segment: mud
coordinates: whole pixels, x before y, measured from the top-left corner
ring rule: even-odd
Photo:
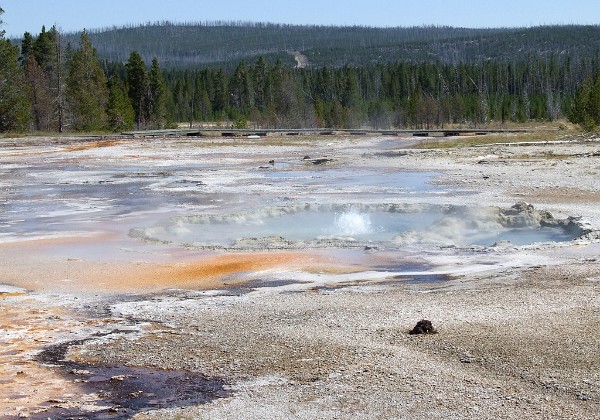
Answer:
[[[98,399],[94,401],[96,408],[92,414],[89,409],[72,407],[68,400],[54,399],[48,402],[48,406],[43,412],[43,416],[50,418],[126,419],[137,413],[164,408],[176,408],[208,403],[216,398],[222,398],[230,395],[224,388],[225,382],[219,379],[208,378],[196,372],[176,371],[120,366],[107,366],[91,365],[73,362],[66,358],[69,349],[74,346],[79,346],[95,338],[90,338],[48,346],[36,357],[37,361],[56,370],[68,381],[76,382],[83,393],[97,395]]]

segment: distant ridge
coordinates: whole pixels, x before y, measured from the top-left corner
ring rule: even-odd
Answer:
[[[477,29],[436,26],[381,28],[358,26],[324,26],[215,21],[202,23],[182,23],[160,22],[141,25],[109,28],[89,31],[93,45],[102,59],[115,62],[125,62],[133,50],[138,51],[147,62],[156,56],[164,67],[187,67],[234,64],[242,60],[252,61],[262,56],[273,62],[279,60],[293,67],[295,63],[293,52],[301,52],[312,66],[360,66],[398,61],[439,62],[451,64],[480,62],[488,60],[508,61],[521,59],[533,55],[559,59],[568,56],[572,59],[597,57],[600,43],[600,25],[569,25],[520,28],[499,28]],[[65,42],[77,43],[79,32],[64,35]]]

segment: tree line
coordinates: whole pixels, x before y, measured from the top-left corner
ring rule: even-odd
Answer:
[[[229,121],[240,126],[252,124],[258,127],[320,127],[339,128],[442,127],[446,124],[481,126],[491,123],[524,122],[532,120],[549,121],[572,116],[577,110],[576,102],[581,100],[580,87],[587,78],[600,72],[599,61],[585,59],[575,62],[569,58],[552,57],[548,59],[532,56],[521,62],[488,61],[478,64],[458,64],[400,62],[358,67],[349,66],[294,69],[280,63],[270,64],[262,57],[253,63],[242,62],[231,73],[220,69],[168,69],[164,71],[167,87],[170,92],[169,113],[174,121]]]
[[[272,63],[262,56],[252,62],[241,61],[234,69],[209,67],[162,69],[156,57],[148,65],[140,53],[133,51],[125,63],[100,61],[88,34],[83,32],[76,47],[64,42],[54,26],[49,31],[43,27],[39,35],[24,34],[20,49],[4,38],[0,39],[0,131],[122,131],[134,128],[157,129],[183,122],[194,123],[216,121],[238,127],[275,128],[306,128],[317,127],[340,128],[427,128],[455,124],[478,127],[492,123],[544,121],[566,118],[590,130],[600,125],[600,59],[585,57],[575,60],[569,55],[538,56],[533,54],[520,61],[490,60],[474,63],[413,62],[406,61],[358,66],[327,66],[296,69],[280,61]]]
[[[167,120],[166,104],[168,95],[158,60],[153,60],[149,69],[138,53],[132,52],[122,75],[112,76],[106,72],[86,32],[81,33],[76,49],[70,42],[64,43],[60,32],[54,26],[48,31],[44,26],[36,37],[26,31],[19,47],[4,37],[5,33],[0,30],[0,132],[13,131],[40,131],[47,132],[125,130],[136,125],[141,128],[163,128]],[[5,12],[0,7],[0,16]]]
[[[107,130],[118,131],[128,129],[136,125],[146,128],[162,128],[166,122],[166,92],[159,62],[154,60],[149,70],[137,52],[132,53],[126,67],[125,77],[109,77],[98,58],[87,33],[83,31],[76,50],[69,43],[63,48],[60,34],[54,26],[48,31],[43,27],[38,37],[25,32],[21,45],[20,54],[15,62],[16,50],[13,46],[13,64],[18,63],[14,73],[21,78],[20,89],[21,101],[28,104],[28,108],[22,116],[14,121],[15,129],[27,122],[32,131],[96,131]]]

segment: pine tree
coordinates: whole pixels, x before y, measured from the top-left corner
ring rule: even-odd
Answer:
[[[167,117],[166,106],[167,94],[164,79],[157,59],[154,57],[149,73],[147,106],[147,117],[151,128],[157,129],[164,128],[166,124],[166,115]]]
[[[21,56],[20,61],[23,66],[29,57],[29,56],[33,56],[35,42],[35,38],[29,32],[25,32],[21,44]]]
[[[10,41],[1,39],[0,42],[0,132],[7,131],[21,131],[27,128],[30,117],[30,106],[24,93],[25,91],[21,69],[18,64],[18,49],[13,46]]]
[[[247,66],[242,62],[237,67],[231,81],[230,85],[231,105],[239,109],[243,113],[247,114],[254,105],[254,90]]]
[[[135,112],[123,84],[119,78],[112,78],[110,82],[110,88],[107,106],[108,128],[116,132],[132,129],[135,123]]]
[[[3,39],[5,34],[5,31],[1,29],[0,30],[0,39]],[[4,11],[0,6],[0,17],[4,12]],[[3,22],[1,18],[0,19],[0,28],[3,24]]]
[[[268,66],[264,57],[262,55],[258,60],[253,69],[253,83],[255,91],[255,104],[259,111],[262,112],[267,108],[272,99],[272,87],[270,82]]]
[[[60,44],[59,33],[54,26],[47,32],[44,26],[39,36],[34,37],[26,31],[22,41],[20,62],[24,70],[26,82],[28,86],[27,92],[32,106],[34,129],[47,131],[52,130],[62,131],[64,124],[65,109],[64,92],[64,65]]]
[[[198,115],[201,120],[206,121],[212,114],[212,106],[208,92],[206,89],[202,89],[197,99],[197,105],[196,107]]]
[[[29,111],[30,107],[25,94],[23,75],[18,63],[19,55],[18,48],[12,45],[9,40],[4,40],[4,31],[0,29],[0,132],[7,131],[24,130],[27,126],[30,118]],[[4,12],[0,7],[0,15]]]
[[[25,79],[28,87],[27,91],[32,108],[33,126],[34,130],[50,131],[55,129],[54,120],[54,108],[48,76],[39,65],[33,54],[28,54],[24,66]]]
[[[126,79],[128,88],[128,94],[135,113],[135,118],[138,130],[144,126],[147,107],[148,78],[146,66],[139,52],[133,51],[130,55],[129,59],[126,65],[127,71]]]
[[[573,104],[569,112],[568,118],[570,122],[581,126],[588,131],[593,130],[597,123],[594,119],[590,111],[590,101],[595,84],[591,78],[589,78],[581,84],[576,93],[573,102]]]
[[[587,106],[587,113],[589,116],[591,121],[593,121],[594,127],[600,126],[600,73],[595,78],[594,82],[590,91]]]
[[[216,118],[221,118],[225,117],[226,112],[229,105],[228,82],[225,72],[221,69],[219,69],[213,78],[214,88],[213,111],[220,114]]]
[[[107,118],[105,110],[108,99],[108,91],[106,78],[98,61],[94,50],[85,30],[81,36],[79,48],[73,53],[68,65],[67,92],[67,100],[72,116],[74,129],[80,131],[86,131],[101,130],[107,126]]]
[[[32,46],[33,53],[38,64],[43,68],[45,72],[49,73],[56,70],[58,38],[58,30],[53,26],[48,32],[43,25],[41,32]],[[26,46],[27,49],[30,46]]]

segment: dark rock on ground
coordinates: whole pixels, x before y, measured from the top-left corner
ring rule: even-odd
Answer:
[[[423,320],[418,321],[414,328],[408,333],[412,335],[419,334],[428,334],[435,333],[436,331],[433,327],[431,321],[423,319]]]

